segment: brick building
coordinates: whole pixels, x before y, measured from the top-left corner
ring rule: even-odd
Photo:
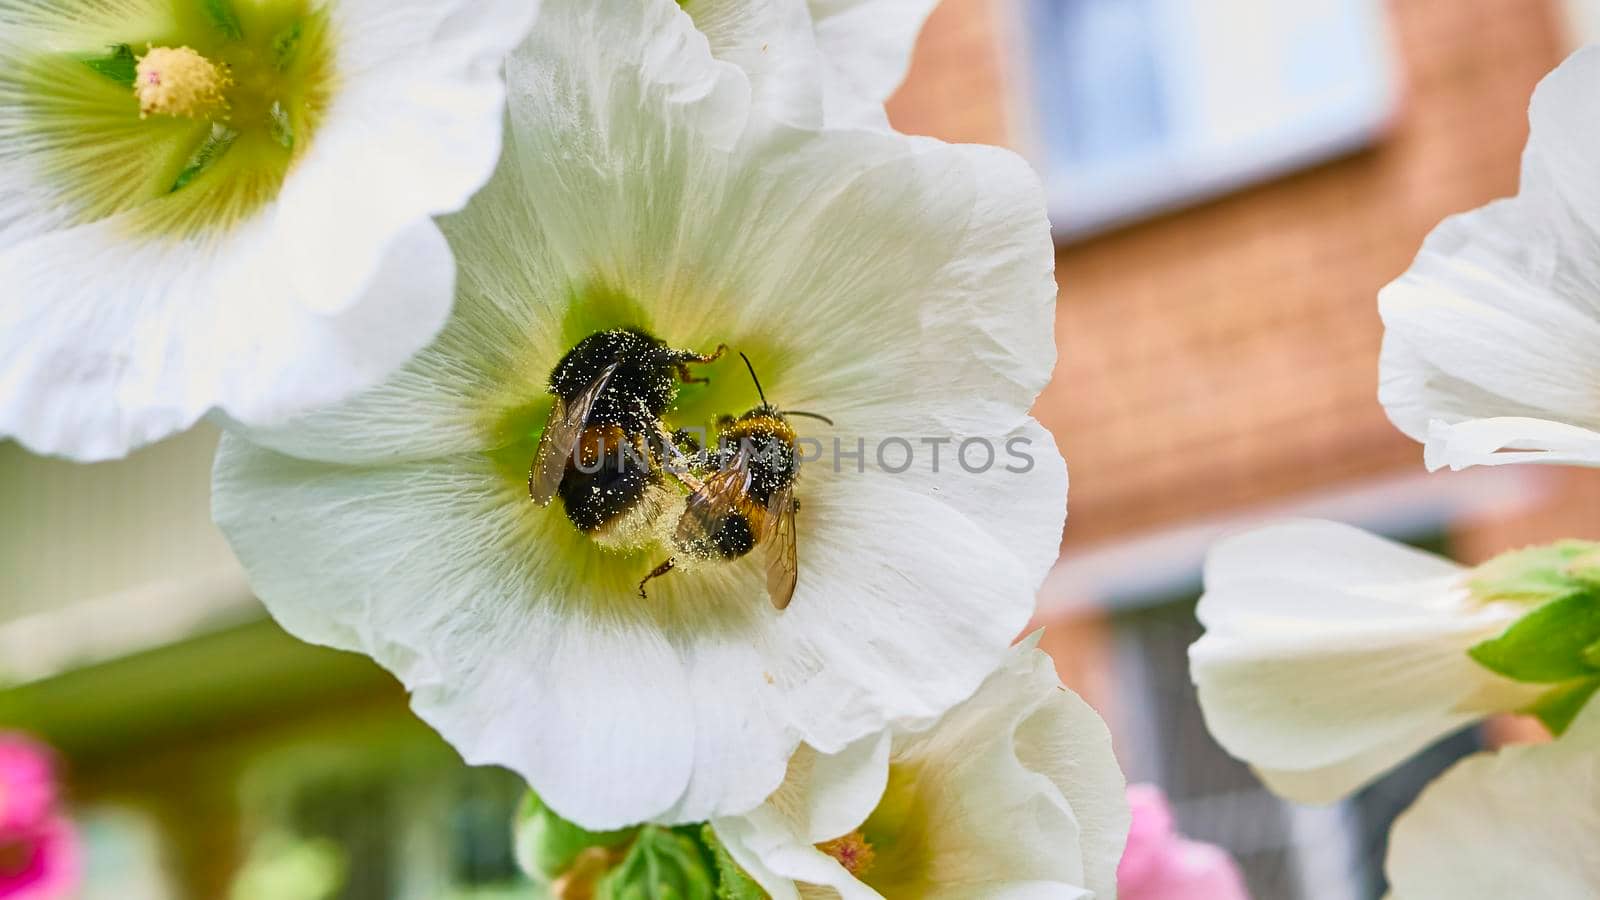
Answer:
[[[1267,796],[1203,734],[1184,667],[1200,560],[1209,541],[1233,527],[1280,514],[1314,514],[1343,519],[1475,560],[1517,544],[1595,532],[1600,524],[1600,473],[1550,469],[1423,474],[1420,448],[1390,427],[1377,403],[1378,288],[1403,270],[1428,230],[1444,216],[1515,191],[1528,97],[1536,81],[1563,57],[1592,8],[1538,0],[1371,0],[1381,20],[1382,76],[1394,90],[1380,123],[1356,143],[1336,143],[1259,181],[1197,192],[1189,203],[1072,235],[1059,246],[1058,371],[1035,409],[1068,458],[1073,485],[1062,559],[1041,593],[1041,617],[1065,677],[1109,716],[1130,775],[1167,785],[1188,831],[1226,843],[1242,856],[1259,900],[1376,900],[1382,828],[1429,771],[1478,744],[1468,733],[1342,808],[1293,810]],[[52,738],[68,756],[96,855],[114,868],[98,876],[116,898],[227,897],[240,871],[315,864],[328,846],[345,851],[343,900],[498,896],[514,882],[502,828],[516,788],[496,772],[467,773],[407,712],[396,686],[362,659],[296,644],[263,618],[206,515],[208,460],[216,436],[203,429],[118,463],[77,468],[0,445],[0,503],[17,513],[0,544],[0,568],[10,580],[0,619],[0,723],[27,725]],[[1034,65],[1062,8],[1094,0],[945,0],[930,22],[890,116],[903,131],[1015,146],[1049,169],[1047,110],[1059,91]],[[1235,8],[1275,0],[1226,0]]]
[[[1064,677],[1109,716],[1129,777],[1160,781],[1174,796],[1183,827],[1238,852],[1257,898],[1346,899],[1379,897],[1385,826],[1433,772],[1479,745],[1479,735],[1462,734],[1339,809],[1292,809],[1268,797],[1206,737],[1186,676],[1183,649],[1200,633],[1191,616],[1203,551],[1215,537],[1253,522],[1289,515],[1315,515],[1349,521],[1474,562],[1524,543],[1600,533],[1600,472],[1584,470],[1492,470],[1426,475],[1418,446],[1390,426],[1376,400],[1381,323],[1375,306],[1378,289],[1405,269],[1428,231],[1445,216],[1515,192],[1530,91],[1600,19],[1595,4],[1488,0],[1389,0],[1380,7],[1395,98],[1386,118],[1363,142],[1272,178],[1064,244],[1057,250],[1059,367],[1035,409],[1068,458],[1072,485],[1062,559],[1041,594],[1041,618]],[[1036,4],[945,0],[924,34],[909,81],[890,107],[899,127],[948,139],[1006,143],[1041,161],[1039,111],[1053,89],[1016,60],[1016,34],[1037,32]]]

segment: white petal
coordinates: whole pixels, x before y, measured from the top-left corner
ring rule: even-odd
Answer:
[[[688,0],[682,5],[708,39],[714,56],[743,68],[750,78],[756,102],[782,121],[805,126],[855,127],[888,130],[883,104],[905,77],[916,38],[936,0],[774,0],[758,4],[734,0]]]
[[[831,753],[891,722],[926,723],[972,693],[1028,619],[1041,571],[1013,555],[998,536],[947,504],[882,478],[811,478],[803,487],[801,580],[793,601],[781,620],[773,674],[804,741]]]
[[[332,402],[381,379],[432,337],[447,314],[454,269],[448,247],[435,226],[424,218],[392,240],[382,271],[358,303],[336,315],[318,315],[300,305],[263,221],[247,223],[217,244],[128,241],[115,218],[41,236],[0,254],[0,281],[29,302],[0,304],[0,429],[36,451],[87,461],[113,457],[186,428],[212,407],[251,423],[274,420],[311,405]]]
[[[816,76],[822,66],[812,22],[804,0],[770,0],[754,3],[743,0],[686,0],[681,6],[707,40],[714,57],[738,66],[749,76],[754,101],[769,110],[776,119],[812,128],[823,124],[823,88]]]
[[[1600,149],[1591,130],[1579,126],[1597,112],[1591,84],[1600,76],[1600,53],[1592,49],[1578,52],[1540,84],[1530,110],[1532,131],[1524,161],[1521,194],[1445,221],[1428,238],[1411,269],[1380,293],[1380,307],[1386,326],[1380,397],[1396,425],[1416,439],[1428,441],[1430,467],[1528,461],[1600,464],[1592,437],[1582,437],[1583,449],[1574,452],[1562,434],[1549,437],[1549,427],[1522,428],[1505,446],[1530,453],[1492,454],[1471,449],[1477,442],[1429,425],[1436,420],[1449,427],[1479,419],[1508,418],[1544,420],[1592,433],[1600,432],[1600,407],[1588,386],[1600,379],[1600,364],[1590,350],[1600,339],[1600,265],[1600,180],[1582,163]]]
[[[1002,895],[1007,885],[1050,885],[1018,896],[1076,897],[1084,887],[1094,896],[1115,896],[1115,873],[1131,822],[1124,782],[1105,723],[1080,697],[1062,687],[1050,656],[1025,645],[1018,647],[977,693],[924,733],[897,738],[892,761],[915,765],[931,783],[923,795],[930,800],[934,896],[955,899]]]
[[[1513,463],[1531,463],[1569,465],[1600,465],[1600,432],[1549,420],[1514,417],[1498,417],[1469,420],[1452,425],[1437,419],[1429,423],[1425,460],[1431,470],[1447,466],[1458,470],[1475,464],[1498,465]]]
[[[309,307],[326,312],[342,309],[358,297],[379,268],[391,237],[421,219],[459,209],[489,176],[499,155],[504,99],[501,66],[504,55],[521,41],[539,7],[536,0],[339,0],[329,6],[338,45],[339,85],[305,157],[299,160],[277,203],[276,224],[298,291]]]
[[[887,731],[866,737],[836,754],[821,754],[802,744],[791,759],[783,784],[759,807],[744,815],[719,818],[713,824],[733,857],[776,900],[800,896],[797,883],[834,886],[845,898],[878,898],[878,894],[855,880],[832,858],[818,851],[814,845],[850,833],[863,823],[882,797],[889,772],[890,735]]]
[[[684,656],[692,714],[690,719],[695,737],[693,767],[687,785],[671,807],[650,813],[650,818],[670,822],[705,821],[714,811],[753,807],[779,787],[784,777],[780,760],[793,750],[794,736],[785,721],[781,697],[771,678],[770,648],[756,645],[761,640],[747,632],[699,635]]]
[[[564,571],[556,533],[552,518],[526,519],[523,505],[505,503],[505,485],[483,460],[461,459],[455,467],[422,464],[353,470],[283,457],[228,435],[219,448],[213,512],[249,574],[251,585],[285,627],[304,640],[367,653],[394,673],[413,693],[416,712],[450,738],[469,762],[511,764],[560,815],[594,829],[625,826],[673,805],[686,788],[695,754],[695,706],[681,657],[658,631],[626,617],[562,614],[579,573]]]
[[[846,759],[832,760],[805,746],[797,753],[784,784],[764,805],[748,814],[717,821],[716,828],[732,852],[776,899],[804,895],[806,886],[828,886],[845,898],[881,896],[812,845],[860,827],[883,792],[883,781],[861,777],[863,770],[885,771],[891,763],[916,772],[918,852],[923,870],[915,874],[922,896],[948,899],[1002,897],[1071,899],[1115,894],[1115,873],[1131,818],[1106,725],[1080,698],[1061,687],[1050,658],[1026,642],[1015,649],[980,689],[925,732],[897,734],[890,759],[852,747]],[[825,797],[845,800],[835,807]]]
[[[1505,629],[1519,612],[1498,606],[1474,607],[1460,583],[1462,570],[1450,563],[1335,523],[1302,521],[1263,528],[1219,543],[1209,557],[1199,615],[1208,633],[1190,649],[1191,667],[1209,729],[1225,748],[1259,769],[1268,783],[1296,800],[1327,803],[1357,788],[1441,736],[1491,712],[1516,708],[1535,696],[1534,689],[1495,676],[1465,655],[1468,647]]]
[[[544,393],[549,369],[565,350],[560,344],[560,323],[566,296],[547,287],[566,278],[541,241],[518,241],[507,248],[507,237],[534,234],[538,226],[532,208],[540,199],[522,178],[518,165],[502,165],[472,202],[472,213],[443,220],[458,264],[456,307],[435,341],[381,383],[342,403],[314,409],[270,428],[236,428],[254,442],[300,458],[346,463],[399,463],[477,451],[506,444],[509,436],[495,433],[487,425]],[[542,369],[529,372],[528,359],[544,360]],[[514,153],[515,135],[507,134],[508,153]],[[508,255],[517,260],[514,266],[504,265]]]
[[[863,738],[836,754],[812,754],[811,785],[803,797],[804,807],[800,820],[806,823],[805,836],[813,843],[824,842],[848,833],[864,822],[883,794],[887,780],[891,741],[890,733],[886,731]]]
[[[1511,747],[1492,754],[1478,754],[1458,763],[1425,790],[1413,807],[1398,819],[1391,834],[1387,870],[1396,900],[1497,900],[1513,896],[1546,900],[1589,900],[1600,883],[1600,853],[1595,850],[1594,837],[1600,830],[1600,768],[1594,750],[1600,742],[1600,704],[1590,703],[1563,737],[1550,744]]]
[[[816,25],[818,43],[824,56],[856,94],[881,106],[905,78],[917,37],[938,0],[807,0]]]

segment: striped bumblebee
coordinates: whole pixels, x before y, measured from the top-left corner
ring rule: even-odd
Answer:
[[[703,381],[692,376],[689,366],[714,362],[726,349],[720,346],[710,355],[675,349],[640,329],[618,329],[594,333],[577,344],[551,371],[548,390],[556,399],[530,469],[528,488],[533,502],[545,507],[560,495],[566,515],[575,527],[601,544],[616,547],[638,546],[654,538],[654,523],[674,506],[677,490],[666,483],[657,464],[663,451],[661,418],[674,404],[680,383]]]
[[[788,607],[798,582],[796,515],[800,504],[793,494],[800,467],[796,433],[788,418],[794,416],[814,418],[832,425],[831,419],[812,413],[780,410],[767,401],[749,358],[741,353],[762,403],[738,417],[724,416],[718,423],[718,441],[702,473],[680,476],[692,488],[672,538],[676,553],[640,581],[640,594],[644,597],[646,583],[677,568],[681,557],[691,562],[740,559],[760,545],[766,548],[766,576],[769,598],[779,611]]]

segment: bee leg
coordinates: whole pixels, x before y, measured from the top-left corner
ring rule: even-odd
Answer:
[[[670,434],[671,443],[687,455],[700,454],[704,449],[697,435],[689,430],[680,428]]]
[[[668,474],[689,487],[692,492],[703,489],[703,483],[692,473],[696,467],[703,464],[705,453],[693,435],[682,429],[676,432],[668,432],[658,422],[657,429],[657,438],[661,444],[662,467]],[[685,443],[680,441],[680,435],[693,447],[692,451],[685,449]]]
[[[706,355],[687,353],[680,357],[676,367],[679,378],[685,383],[696,383],[705,384],[710,382],[710,378],[696,378],[690,373],[689,364],[708,364],[714,362],[723,356],[729,348],[724,342],[718,345],[712,354]]]
[[[678,377],[683,383],[690,384],[710,384],[710,377],[696,377],[692,375],[687,364],[679,364],[676,366]]]
[[[639,584],[639,596],[643,599],[648,599],[645,584],[653,579],[664,575],[673,570],[675,566],[675,558],[669,558],[659,565],[641,580]]]

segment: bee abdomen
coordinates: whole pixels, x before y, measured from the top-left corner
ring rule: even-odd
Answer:
[[[723,522],[712,539],[715,551],[723,558],[730,560],[739,558],[750,552],[756,544],[755,534],[750,521],[744,514],[735,512],[729,515]]]
[[[618,465],[614,458],[606,458],[596,471],[586,472],[574,466],[569,467],[558,488],[568,519],[581,531],[591,533],[610,524],[627,513],[642,500],[651,483],[651,473],[643,468],[631,465]]]

